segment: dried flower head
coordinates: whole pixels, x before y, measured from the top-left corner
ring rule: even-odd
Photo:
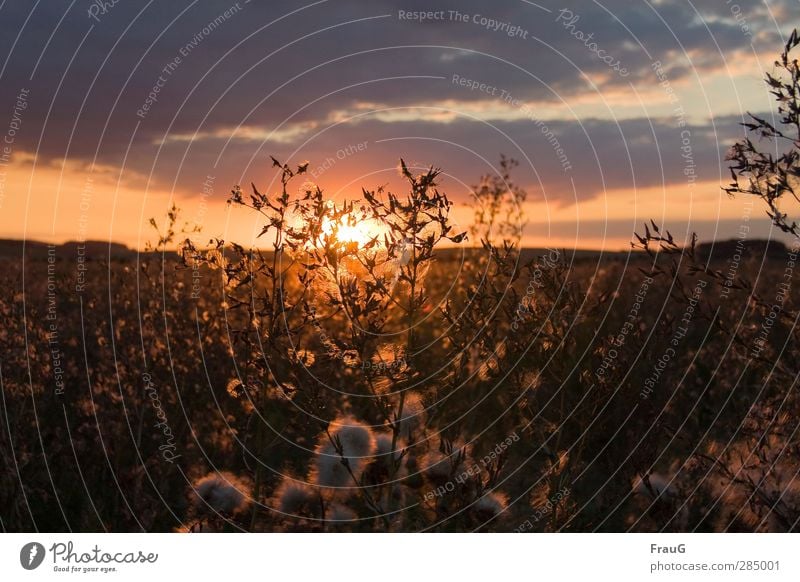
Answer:
[[[633,487],[634,493],[645,496],[651,499],[656,499],[662,497],[668,498],[675,494],[671,486],[669,477],[658,473],[651,473],[646,478],[638,477],[635,481]]]
[[[357,515],[351,508],[339,503],[330,504],[326,518],[329,521],[340,524],[354,521],[357,519]]]
[[[345,417],[331,422],[331,432],[332,436],[337,437],[341,443],[343,456],[350,458],[367,457],[372,455],[375,447],[375,439],[372,430],[366,425],[358,421],[351,417]]]
[[[312,487],[307,484],[288,477],[284,477],[274,493],[274,499],[275,505],[282,513],[293,516],[314,516],[318,511],[319,500],[316,492]]]
[[[342,488],[355,485],[354,478],[358,479],[365,465],[374,452],[375,448],[375,439],[371,429],[366,425],[350,417],[344,417],[331,422],[329,430],[330,437],[326,434],[321,435],[316,452],[317,456],[311,478],[319,486],[331,488]],[[339,443],[342,451],[337,451],[335,442]]]
[[[419,394],[412,392],[407,394],[399,420],[399,433],[402,438],[413,441],[415,436],[420,432],[425,423],[425,408]]]
[[[473,509],[478,519],[483,521],[487,521],[497,516],[505,510],[508,504],[508,500],[506,495],[500,492],[495,491],[484,495],[477,500],[473,505]]]
[[[426,477],[435,484],[440,485],[448,481],[461,466],[466,455],[466,450],[462,447],[458,447],[454,446],[449,454],[438,449],[434,449],[426,453],[419,462],[420,468]]]
[[[243,512],[250,506],[251,500],[250,486],[246,479],[242,479],[228,472],[221,472],[217,473],[210,473],[196,482],[193,488],[196,494],[195,505],[201,510],[209,508],[215,512],[227,515],[234,515]]]
[[[392,434],[382,432],[376,438],[375,456],[379,461],[384,462],[388,460],[393,456],[395,461],[400,458],[403,448],[404,450],[405,445],[402,439],[397,439],[393,446],[393,438]],[[394,452],[394,456],[390,454]]]

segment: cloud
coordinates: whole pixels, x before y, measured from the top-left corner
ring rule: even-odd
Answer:
[[[463,190],[503,152],[523,160],[524,180],[534,195],[564,202],[599,196],[608,188],[685,184],[680,135],[669,96],[658,84],[651,63],[660,61],[685,113],[697,166],[704,180],[724,173],[723,154],[745,109],[768,112],[769,102],[758,88],[762,72],[800,12],[792,0],[740,7],[713,0],[641,2],[574,3],[569,20],[555,1],[421,1],[226,2],[156,1],[149,4],[119,2],[90,18],[90,2],[55,1],[36,4],[8,3],[0,11],[0,46],[5,56],[0,94],[7,118],[19,88],[30,88],[30,101],[14,151],[34,154],[39,165],[66,159],[75,167],[117,167],[130,183],[192,195],[210,171],[220,184],[264,180],[267,154],[324,161],[348,145],[369,141],[368,149],[335,164],[324,177],[338,188],[355,180],[388,177],[399,155],[443,166]],[[401,12],[438,11],[446,17],[424,21],[399,17]],[[478,84],[472,89],[453,81],[454,75]],[[602,56],[630,71],[623,77]],[[564,155],[572,170],[564,172]]]

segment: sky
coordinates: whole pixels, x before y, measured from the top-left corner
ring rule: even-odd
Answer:
[[[308,161],[312,179],[334,200],[357,198],[363,187],[402,190],[398,159],[420,170],[431,165],[443,169],[441,188],[455,201],[455,221],[466,224],[472,213],[470,191],[481,175],[496,173],[501,153],[519,161],[514,179],[526,188],[524,245],[623,250],[645,219],[667,226],[680,241],[694,230],[702,240],[735,238],[746,223],[749,237],[777,236],[760,205],[721,192],[729,177],[724,153],[742,134],[747,111],[770,117],[775,109],[762,81],[793,27],[800,24],[798,0],[753,1],[713,0],[452,1],[324,0],[309,2],[250,0],[9,0],[0,4],[0,237],[59,242],[85,239],[118,241],[138,249],[155,237],[148,218],[161,218],[173,201],[181,208],[183,221],[202,228],[202,235],[249,244],[260,227],[255,216],[225,204],[233,185],[256,183],[263,192],[276,189],[270,155],[292,165]]]

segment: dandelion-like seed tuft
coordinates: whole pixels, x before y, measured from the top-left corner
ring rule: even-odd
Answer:
[[[302,515],[305,516],[313,515],[316,511],[316,507],[318,503],[317,495],[313,488],[306,484],[287,477],[285,477],[281,482],[275,492],[274,497],[278,508],[282,513],[294,516]]]
[[[313,481],[319,486],[331,488],[342,488],[354,485],[353,477],[358,479],[369,457],[373,455],[375,448],[375,438],[371,429],[366,425],[349,416],[331,421],[329,432],[331,438],[338,440],[341,445],[341,455],[327,434],[322,434],[316,451],[317,457],[314,470],[311,476]],[[346,467],[343,460],[347,463]]]
[[[508,504],[508,500],[506,495],[500,492],[494,492],[485,494],[474,503],[473,508],[478,518],[483,521],[487,521],[496,517],[505,510]]]
[[[201,510],[209,510],[226,515],[235,515],[244,512],[250,505],[250,486],[247,480],[238,477],[229,472],[210,473],[196,482],[193,488],[196,494],[195,505]]]
[[[403,407],[403,409],[399,416],[399,433],[401,437],[410,441],[414,441],[414,436],[417,435],[425,424],[425,408],[419,394],[411,392],[407,395]]]

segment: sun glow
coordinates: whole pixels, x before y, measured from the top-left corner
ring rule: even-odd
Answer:
[[[322,221],[321,232],[326,236],[333,236],[339,243],[356,243],[360,249],[364,248],[369,242],[378,237],[378,242],[380,242],[380,230],[377,224],[367,220],[356,220],[351,217],[343,217],[337,220],[327,217]]]

